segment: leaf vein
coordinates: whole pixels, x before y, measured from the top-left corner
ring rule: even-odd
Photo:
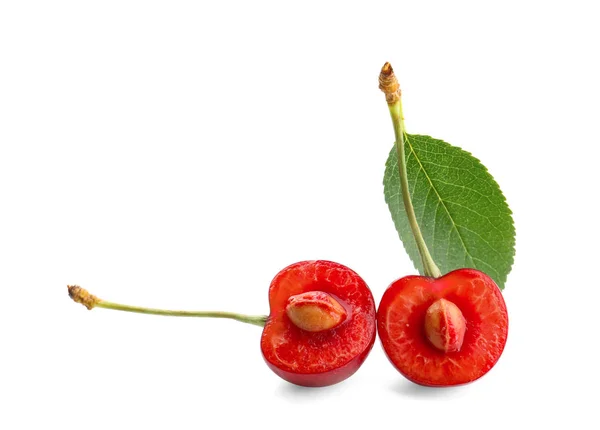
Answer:
[[[422,170],[425,177],[430,186],[434,191],[440,203],[443,207],[447,214],[451,222],[453,227],[457,234],[464,249],[466,254],[470,259],[472,264],[474,264],[473,258],[466,245],[463,238],[457,228],[456,224],[449,211],[438,192],[429,176],[420,161],[420,159],[416,153],[408,135],[405,134],[405,141],[419,166],[420,170]]]

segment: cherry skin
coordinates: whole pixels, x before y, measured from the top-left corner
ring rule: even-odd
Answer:
[[[286,267],[275,276],[269,288],[270,313],[261,336],[261,351],[268,366],[279,376],[285,380],[298,385],[315,387],[331,385],[343,381],[357,371],[372,349],[376,335],[376,309],[371,291],[359,275],[347,267],[331,261],[317,260],[299,262]]]
[[[384,293],[377,311],[377,328],[382,345],[388,358],[400,373],[417,384],[428,386],[449,386],[465,384],[482,377],[495,365],[503,351],[508,335],[508,316],[504,300],[500,290],[491,278],[482,272],[472,269],[458,269],[439,278],[408,276],[393,282]]]

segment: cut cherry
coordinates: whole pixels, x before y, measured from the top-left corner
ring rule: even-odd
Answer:
[[[372,348],[376,334],[376,312],[373,297],[367,285],[359,275],[347,267],[337,263],[322,260],[298,262],[287,267],[277,274],[270,285],[269,294],[270,312],[261,339],[261,349],[267,364],[277,375],[294,384],[306,386],[324,386],[334,384],[348,378],[360,367]]]
[[[371,292],[361,277],[346,266],[328,261],[303,261],[286,267],[274,277],[269,289],[270,315],[249,315],[217,311],[191,311],[169,310],[126,305],[100,299],[79,286],[73,285],[67,287],[71,298],[91,310],[96,307],[121,311],[168,316],[226,318],[264,327],[261,339],[261,349],[267,364],[278,375],[289,382],[306,386],[327,386],[341,381],[352,375],[361,365],[372,348],[376,334],[376,308]]]
[[[482,272],[472,269],[458,269],[443,276],[435,263],[420,230],[412,202],[406,166],[404,121],[399,83],[390,64],[386,63],[382,68],[379,79],[380,89],[385,93],[394,128],[398,170],[403,207],[420,256],[424,276],[407,276],[392,283],[385,292],[378,309],[377,322],[379,335],[384,349],[392,364],[407,378],[419,384],[431,386],[448,386],[468,383],[481,377],[493,367],[501,355],[507,339],[508,319],[505,303],[499,289],[492,279]]]
[[[508,316],[504,300],[500,290],[491,278],[479,271],[472,269],[459,269],[439,278],[416,276],[407,276],[392,283],[385,292],[379,306],[377,316],[378,333],[384,350],[392,364],[408,379],[418,384],[430,386],[448,386],[464,384],[480,378],[495,365],[503,351],[507,339],[508,327]]]

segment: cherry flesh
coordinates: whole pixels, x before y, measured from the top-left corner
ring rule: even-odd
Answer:
[[[330,385],[343,381],[357,371],[368,355],[374,343],[376,334],[376,309],[371,291],[359,275],[347,267],[330,261],[317,260],[295,263],[285,268],[276,275],[269,288],[270,313],[261,336],[261,350],[267,365],[280,377],[294,384],[313,387]]]
[[[508,327],[508,316],[504,300],[500,290],[491,278],[482,272],[472,269],[458,269],[439,278],[416,276],[407,276],[392,283],[382,297],[377,314],[377,326],[380,339],[386,355],[399,372],[415,383],[428,386],[449,386],[465,384],[483,376],[495,365],[503,351],[507,339]]]

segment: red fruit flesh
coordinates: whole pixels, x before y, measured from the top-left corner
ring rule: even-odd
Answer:
[[[301,262],[290,265],[277,274],[271,283],[269,291],[270,314],[263,331],[261,339],[261,350],[268,365],[277,375],[294,384],[305,386],[326,386],[340,382],[353,374],[363,363],[373,346],[376,334],[376,310],[372,294],[364,280],[348,267],[329,261],[318,260]],[[333,328],[315,332],[301,329],[291,321],[285,310],[290,297],[306,293],[311,291],[320,291],[328,294],[344,307],[346,314],[345,319]]]
[[[419,276],[410,276],[399,279],[390,285],[383,296],[378,309],[377,318],[378,333],[383,347],[389,359],[399,372],[413,382],[428,386],[448,386],[464,384],[476,380],[488,372],[496,363],[503,351],[508,333],[508,316],[505,304],[500,290],[491,278],[479,271],[472,269],[459,269],[437,279]],[[460,349],[446,352],[434,346],[427,337],[425,331],[426,313],[430,306],[439,299],[448,300],[457,306],[466,320],[466,329]]]

